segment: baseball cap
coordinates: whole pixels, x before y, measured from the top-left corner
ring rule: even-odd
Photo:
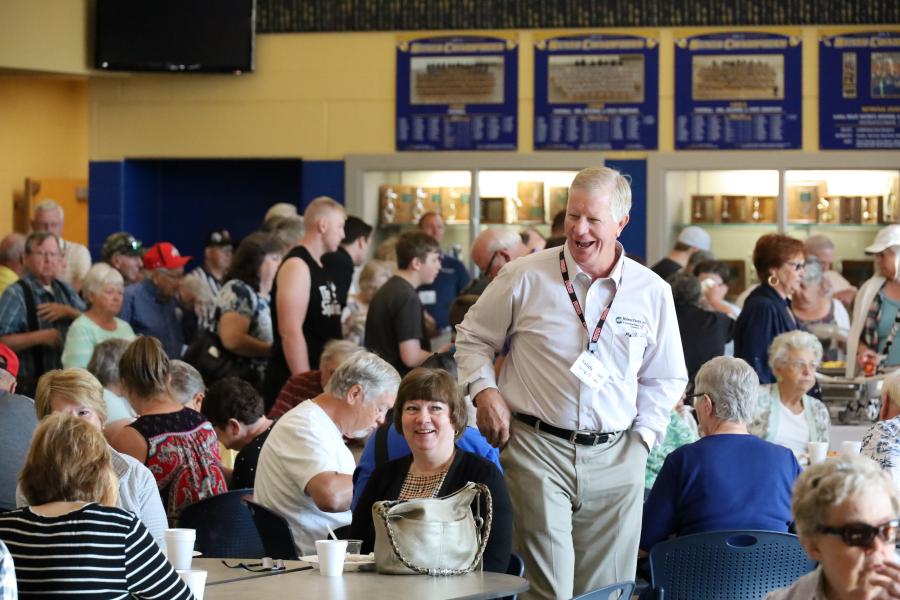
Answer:
[[[112,234],[107,237],[102,246],[101,253],[103,260],[107,261],[112,258],[115,254],[122,254],[134,256],[140,256],[143,252],[141,242],[125,231]]]
[[[209,233],[206,239],[204,246],[205,248],[210,247],[220,247],[233,246],[233,242],[229,231],[225,229],[220,230],[216,230]]]
[[[176,269],[181,268],[193,258],[189,256],[181,256],[176,247],[168,242],[158,242],[146,251],[143,256],[144,269],[153,270],[162,268],[167,269]]]
[[[682,230],[677,239],[677,241],[682,243],[708,252],[711,248],[711,240],[709,234],[702,228],[695,226],[688,226]]]
[[[876,254],[892,246],[900,246],[900,225],[889,225],[878,232],[873,243],[864,249],[864,252],[868,254]]]
[[[3,369],[10,373],[13,377],[17,377],[19,370],[19,359],[13,350],[4,344],[0,344],[0,369]]]

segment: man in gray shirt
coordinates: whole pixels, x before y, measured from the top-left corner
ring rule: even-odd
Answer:
[[[18,474],[22,466],[31,441],[32,434],[37,425],[33,400],[15,393],[19,362],[16,354],[7,346],[0,344],[0,512],[16,508],[16,487]]]

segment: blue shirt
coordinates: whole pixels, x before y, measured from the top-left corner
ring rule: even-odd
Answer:
[[[462,262],[450,255],[441,255],[441,270],[432,284],[419,286],[417,292],[434,291],[436,296],[436,302],[428,304],[423,302],[424,309],[434,318],[437,328],[443,330],[449,326],[449,309],[453,301],[469,283],[470,276],[465,266]]]
[[[783,298],[767,283],[763,283],[753,290],[746,300],[734,328],[734,356],[743,359],[753,367],[757,374],[761,384],[775,383],[775,379],[768,363],[768,349],[774,338],[779,334],[799,329],[791,314],[789,301]]]
[[[881,295],[882,307],[880,313],[880,319],[877,324],[878,330],[878,352],[883,353],[890,332],[893,327],[897,312],[900,311],[900,304],[884,295],[882,288]],[[900,340],[895,339],[895,343],[892,344],[889,354],[885,362],[886,365],[896,365],[900,364]]]
[[[719,434],[705,437],[696,442],[680,447],[668,455],[644,505],[640,548],[649,551],[655,544],[672,536],[735,529],[751,529],[786,532],[791,522],[791,488],[801,469],[790,449],[770,443],[750,434]]]
[[[376,465],[375,441],[377,436],[374,432],[368,439],[353,476],[353,496],[351,506],[351,511],[355,508]],[[500,466],[498,450],[489,444],[479,431],[473,427],[466,427],[461,437],[455,442],[457,448],[470,452],[493,462],[502,473],[502,467]],[[411,451],[404,437],[396,431],[394,426],[390,425],[388,429],[387,448],[389,461],[408,456]]]
[[[158,290],[148,277],[141,282],[130,286],[125,289],[123,305],[119,318],[130,323],[136,335],[148,335],[158,338],[169,358],[178,358],[183,354],[184,336],[181,321],[177,312],[178,304],[174,297],[164,301],[159,295]]]

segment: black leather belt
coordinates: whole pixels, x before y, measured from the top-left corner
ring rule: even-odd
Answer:
[[[622,432],[597,432],[577,430],[569,430],[550,425],[531,415],[518,413],[514,413],[514,417],[518,420],[532,427],[537,431],[547,433],[566,440],[572,443],[580,445],[593,446],[612,442]]]

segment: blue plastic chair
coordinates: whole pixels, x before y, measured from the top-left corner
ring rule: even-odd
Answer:
[[[263,543],[250,512],[244,502],[244,498],[253,498],[253,488],[231,491],[199,501],[185,508],[179,516],[178,527],[196,529],[195,549],[203,553],[205,557],[226,558],[260,558],[265,556]]]
[[[298,554],[289,525],[285,518],[271,510],[248,499],[246,503],[254,521],[265,550],[265,555],[274,559],[297,560]]]
[[[658,600],[757,600],[773,590],[789,586],[798,578],[814,569],[817,563],[810,560],[795,535],[776,532],[747,530],[713,532],[683,536],[659,543],[651,549],[649,557],[652,586]]]
[[[583,594],[572,599],[573,600],[630,600],[635,588],[634,582],[622,582],[614,584]]]

